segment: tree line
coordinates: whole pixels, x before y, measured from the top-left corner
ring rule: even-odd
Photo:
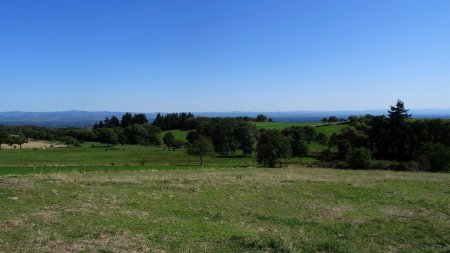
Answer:
[[[368,115],[361,117],[349,117],[349,126],[344,129],[341,133],[332,135],[329,141],[329,148],[335,149],[337,158],[343,160],[345,159],[350,162],[350,167],[357,167],[368,166],[370,160],[373,158],[380,161],[391,161],[384,164],[388,166],[391,164],[392,168],[403,169],[433,171],[441,171],[447,169],[450,161],[450,122],[441,119],[415,120],[411,119],[411,115],[405,107],[402,101],[398,100],[395,106],[391,106],[387,117],[383,115],[379,116]]]
[[[450,121],[438,119],[418,120],[412,119],[403,102],[398,100],[396,105],[390,107],[387,116],[379,116],[367,115],[358,117],[352,116],[345,121],[348,125],[340,132],[328,136],[323,133],[317,133],[316,128],[309,126],[294,126],[282,130],[264,129],[257,129],[255,122],[270,121],[267,117],[259,115],[255,118],[245,117],[219,118],[196,117],[191,113],[172,113],[164,115],[160,114],[150,124],[145,114],[137,114],[125,113],[120,119],[114,116],[94,124],[92,129],[65,128],[53,129],[32,126],[12,127],[0,127],[0,145],[14,143],[21,145],[27,138],[63,141],[67,145],[77,146],[80,142],[91,141],[101,142],[110,147],[120,144],[135,144],[160,146],[163,142],[169,151],[186,147],[188,152],[199,156],[201,161],[205,155],[213,153],[225,156],[241,152],[242,157],[250,157],[256,152],[256,160],[265,167],[277,167],[287,163],[289,157],[303,157],[313,155],[319,160],[319,165],[330,167],[365,168],[375,168],[403,170],[443,171],[448,170],[450,161]],[[170,131],[160,139],[161,130],[174,130],[189,130],[185,141],[176,139]],[[321,146],[320,154],[311,154],[309,148],[313,142]],[[325,123],[341,121],[335,117],[329,117]]]
[[[288,157],[301,157],[310,155],[309,147],[312,142],[318,143],[321,147],[321,152],[317,158],[325,165],[335,167],[342,167],[358,169],[371,168],[400,170],[444,171],[449,170],[450,158],[450,121],[439,119],[416,120],[412,119],[402,101],[398,100],[396,105],[390,107],[387,116],[376,116],[368,115],[360,117],[352,116],[347,119],[348,125],[341,132],[333,134],[329,137],[323,133],[317,133],[313,127],[307,126],[296,126],[287,128],[281,131],[277,130],[257,130],[255,124],[235,118],[206,118],[202,120],[194,131],[189,132],[187,139],[189,146],[199,145],[206,148],[211,146],[211,150],[204,150],[202,154],[213,152],[224,155],[231,154],[240,149],[244,157],[249,156],[256,150],[258,162],[267,167],[273,167],[282,166]],[[330,122],[336,122],[333,117]],[[197,148],[195,153],[200,153]]]
[[[142,113],[132,114],[128,112],[122,116],[120,121],[117,117],[113,116],[97,123],[93,127],[93,132],[94,140],[103,143],[107,144],[107,146],[112,147],[118,144],[122,145],[127,144],[156,145],[158,146],[162,143],[159,137],[161,129],[150,124],[145,114]]]

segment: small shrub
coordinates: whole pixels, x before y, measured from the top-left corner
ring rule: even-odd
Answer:
[[[420,163],[416,161],[402,162],[393,161],[377,160],[378,161],[373,161],[370,166],[370,168],[375,169],[389,170],[400,171],[419,171],[420,169]]]
[[[351,149],[351,145],[349,141],[347,140],[343,140],[345,141],[339,141],[336,146],[337,146],[337,156],[341,159],[345,159],[348,155]]]
[[[319,168],[334,168],[336,167],[336,163],[335,163],[331,161],[318,161],[313,164]]]
[[[420,164],[418,162],[414,161],[411,161],[407,162],[400,162],[397,167],[396,170],[403,171],[416,171],[420,170]]]
[[[292,152],[292,156],[295,156],[300,157],[308,155],[309,151],[309,147],[307,142],[302,140],[300,140],[291,144]]]
[[[339,169],[349,168],[348,167],[348,163],[345,161],[338,161],[337,163],[336,161],[335,167]]]
[[[320,154],[320,159],[323,160],[327,161],[331,160],[333,156],[333,151],[329,148],[327,148],[323,150]]]
[[[370,167],[372,159],[371,151],[369,149],[362,147],[358,148],[351,149],[347,155],[347,161],[350,168],[357,169],[365,169]]]
[[[370,168],[374,169],[389,170],[398,170],[399,164],[399,163],[395,161],[377,160],[372,162]]]
[[[173,150],[179,149],[183,147],[185,144],[185,142],[181,140],[175,139],[174,141],[173,139],[172,146]]]
[[[438,143],[432,143],[434,144],[429,144],[425,146],[424,150],[420,156],[419,155],[418,161],[420,165],[421,170],[433,172],[437,172],[448,171],[450,166],[450,148],[442,144]]]

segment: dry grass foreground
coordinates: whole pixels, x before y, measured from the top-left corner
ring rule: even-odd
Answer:
[[[302,169],[298,168],[270,169],[247,169],[115,172],[107,173],[67,173],[0,177],[0,252],[348,252],[450,252],[450,174],[436,174],[381,171],[352,171],[321,169]]]
[[[36,140],[29,140],[28,143],[24,143],[22,146],[22,149],[43,149],[56,148],[60,148],[67,147],[61,143],[48,141]],[[12,145],[2,144],[1,147],[3,149],[20,149],[19,145],[16,144]]]

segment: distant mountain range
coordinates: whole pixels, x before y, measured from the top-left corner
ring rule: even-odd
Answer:
[[[0,112],[0,124],[5,125],[33,125],[49,127],[91,127],[94,123],[114,115],[120,119],[124,112],[98,111],[94,112],[86,111],[81,111],[71,110],[73,111],[51,112],[24,112],[20,111]],[[255,117],[259,114],[263,114],[277,122],[319,122],[323,117],[336,116],[339,118],[346,118],[352,115],[363,115],[367,114],[378,115],[387,114],[387,110],[367,110],[363,111],[303,111],[281,112],[247,112],[243,111],[225,112],[192,112],[195,116],[218,117],[231,117],[244,116]],[[450,119],[450,109],[444,109],[436,110],[429,109],[425,110],[410,110],[414,118],[441,118]],[[154,119],[157,113],[145,113],[150,121]]]

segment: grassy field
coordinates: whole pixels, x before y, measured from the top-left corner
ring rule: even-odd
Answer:
[[[362,171],[289,168],[285,169],[240,168],[236,169],[149,171],[94,173],[62,173],[10,176],[0,176],[0,252],[232,252],[425,252],[450,252],[450,174],[413,173],[381,171]]]
[[[116,149],[107,149],[104,145],[97,143],[84,143],[80,148],[72,148],[5,150],[0,150],[0,175],[9,174],[18,174],[50,172],[66,172],[73,171],[84,172],[112,170],[110,171],[153,169],[196,169],[201,168],[197,157],[188,155],[184,149],[173,151],[166,150],[164,146],[158,147],[149,147],[134,145],[128,145],[122,146],[118,145]],[[209,168],[221,168],[254,167],[258,166],[254,156],[250,158],[241,158],[239,150],[236,154],[229,156],[224,156],[214,155],[205,158],[205,166]],[[306,157],[302,158],[292,158],[288,160],[291,165],[301,165],[314,163],[316,160],[311,157]],[[328,134],[339,131],[346,126],[327,126],[323,127],[316,127],[316,131]],[[279,129],[294,125],[306,125],[304,124],[267,123],[259,124],[258,122],[258,127],[275,128]],[[187,132],[178,130],[171,130],[175,137],[179,139],[185,139]],[[310,152],[317,153],[322,149],[320,145],[314,142],[310,144]]]
[[[199,166],[199,158],[185,154],[185,150],[169,151],[163,148],[127,145],[108,150],[99,143],[86,143],[80,148],[0,150],[0,252],[238,252],[450,252],[450,174],[413,173],[382,171],[359,171],[301,168],[302,164],[311,164],[316,160],[312,157],[289,159],[289,168],[279,169],[258,168],[255,157],[242,159],[238,154],[230,156],[208,156],[203,167]],[[316,130],[330,135],[346,126],[316,126]],[[297,124],[273,123],[258,123],[258,127],[281,129]],[[179,139],[185,139],[186,131],[170,131]],[[317,152],[322,148],[316,143],[311,143],[310,150]]]
[[[161,139],[166,133],[171,132],[174,136],[175,138],[181,140],[185,141],[186,139],[186,138],[188,131],[176,130],[170,130],[166,131],[162,131],[161,134]]]
[[[344,125],[328,125],[326,126],[316,126],[315,129],[317,133],[323,133],[327,135],[327,136],[331,136],[334,133],[338,133],[346,127],[348,126]]]
[[[282,130],[289,127],[296,126],[310,126],[314,127],[316,132],[319,133],[323,133],[327,135],[329,137],[334,133],[338,133],[347,126],[345,125],[323,125],[320,123],[290,123],[270,122],[256,122],[257,127],[260,129],[273,129]],[[322,148],[318,143],[314,142],[312,142],[309,146],[310,152],[315,153],[319,153],[322,149]]]
[[[16,174],[67,172],[119,171],[131,170],[149,170],[156,169],[160,170],[187,169],[201,169],[198,157],[187,154],[185,149],[170,151],[162,147],[148,147],[136,145],[129,145],[121,146],[116,149],[107,149],[99,143],[86,143],[81,147],[71,148],[45,149],[31,150],[33,149],[12,150],[0,150],[0,175]],[[204,167],[213,169],[224,168],[237,168],[254,167],[258,166],[255,156],[244,158],[240,156],[240,151],[234,155],[228,156],[213,155],[204,158]],[[308,157],[301,158],[291,158],[288,162],[292,165],[301,165],[314,163],[315,159]]]
[[[257,128],[262,129],[275,129],[282,130],[289,127],[296,126],[311,126],[313,127],[321,125],[321,123],[293,123],[275,122],[255,122]]]
[[[345,127],[347,126],[343,125],[330,125],[324,126],[323,127],[321,123],[293,123],[273,122],[257,122],[255,123],[258,129],[273,129],[282,130],[289,127],[296,126],[310,126],[314,127],[318,134],[319,133],[324,133],[328,135],[329,137],[332,133],[336,133],[340,131]],[[185,140],[187,135],[188,131],[174,130],[171,130],[167,131],[163,131],[161,134],[161,138],[165,133],[170,132],[174,135],[174,137],[181,140]]]
[[[282,130],[289,127],[296,126],[310,126],[315,127],[316,133],[323,133],[330,137],[334,133],[338,133],[347,126],[345,125],[327,125],[323,127],[321,123],[293,123],[271,122],[256,122],[257,129],[273,129]],[[178,139],[182,140],[186,140],[186,136],[189,131],[173,130],[168,131],[163,131],[160,136],[164,136],[165,133],[170,132]],[[311,152],[316,153],[321,151],[322,147],[318,143],[312,142],[309,147]]]
[[[200,168],[199,163],[199,158],[194,156],[188,155],[184,149],[173,151],[169,151],[163,147],[149,147],[134,145],[117,146],[117,149],[109,149],[98,143],[85,143],[82,147],[32,150],[33,149],[11,150],[0,150],[0,175],[13,173],[18,174],[34,172],[55,172],[78,171],[82,172],[110,170],[139,170],[144,168],[151,169],[165,169],[180,168],[193,169]],[[205,166],[210,168],[239,167],[257,166],[255,158],[243,158],[238,155],[222,157],[218,155],[205,157]],[[293,162],[299,162],[294,159]]]

